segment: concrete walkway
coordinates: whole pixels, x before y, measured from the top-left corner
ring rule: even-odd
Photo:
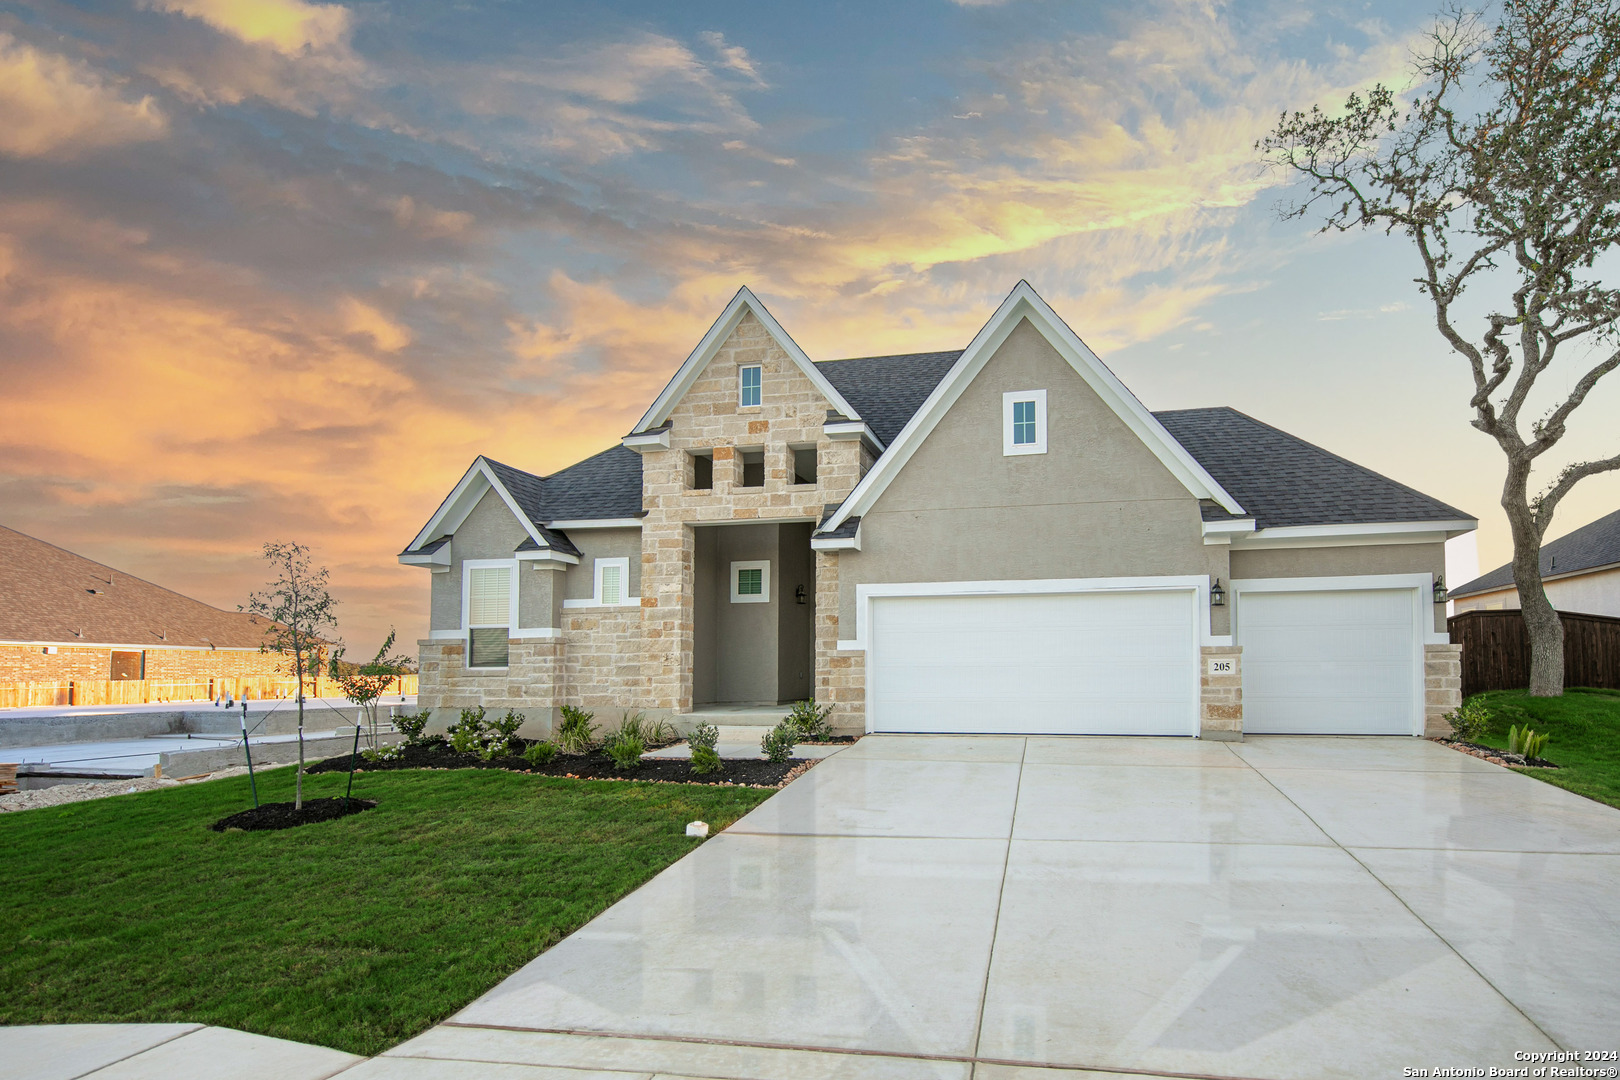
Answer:
[[[9,1080],[217,1080],[253,1077],[257,1080],[324,1080],[364,1060],[335,1050],[197,1024],[73,1025],[0,1027],[0,1079]]]
[[[344,1074],[346,1080],[446,1077],[544,1078],[690,1076],[733,1078],[922,1077],[956,1080],[1071,1080],[1123,1073],[1228,1077],[1393,1077],[1409,1066],[1514,1067],[1516,1052],[1616,1048],[1620,1010],[1620,812],[1422,740],[1254,738],[1242,744],[1140,739],[870,737],[827,761],[442,1025]]]

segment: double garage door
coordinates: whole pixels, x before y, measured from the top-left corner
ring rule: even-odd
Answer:
[[[1097,592],[875,597],[871,598],[867,676],[868,729],[881,732],[948,733],[1195,735],[1199,729],[1199,600],[1191,588]],[[1234,596],[1237,642],[1243,646],[1245,732],[1411,734],[1422,682],[1411,589],[1253,593]]]

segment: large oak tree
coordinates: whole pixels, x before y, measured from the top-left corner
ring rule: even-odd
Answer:
[[[1414,86],[1400,93],[1383,86],[1349,97],[1341,110],[1286,113],[1256,149],[1300,179],[1308,194],[1283,211],[1286,217],[1314,217],[1325,231],[1372,227],[1409,238],[1422,268],[1416,284],[1432,306],[1437,332],[1472,372],[1472,425],[1496,441],[1507,461],[1500,500],[1512,531],[1514,577],[1532,650],[1531,694],[1557,697],[1563,687],[1563,629],[1542,585],[1540,546],[1561,500],[1584,478],[1620,468],[1620,455],[1568,463],[1553,476],[1532,474],[1565,435],[1572,417],[1604,377],[1620,366],[1620,291],[1604,284],[1602,260],[1620,244],[1620,0],[1512,0],[1487,13],[1453,9],[1439,16],[1417,60]],[[1572,369],[1566,391],[1545,402],[1552,378],[1532,406],[1537,380],[1559,359]],[[1620,431],[1613,415],[1593,418],[1612,437]]]

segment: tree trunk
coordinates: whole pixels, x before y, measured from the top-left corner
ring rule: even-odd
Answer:
[[[300,665],[298,672],[297,704],[298,708],[297,730],[298,736],[298,761],[295,784],[295,810],[301,811],[302,805],[302,780],[305,766],[304,753],[304,709],[303,672]]]
[[[1530,645],[1531,654],[1530,695],[1538,697],[1558,697],[1564,693],[1564,633],[1558,614],[1545,593],[1539,566],[1541,532],[1536,528],[1527,505],[1522,502],[1514,507],[1506,497],[1503,504],[1507,510],[1514,543],[1513,570],[1521,611]]]

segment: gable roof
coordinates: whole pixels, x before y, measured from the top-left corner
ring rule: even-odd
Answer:
[[[256,649],[264,644],[269,621],[244,613],[225,611],[14,530],[0,526],[0,641],[133,646],[139,648],[171,647]]]
[[[1608,566],[1620,565],[1620,509],[1542,546],[1540,553],[1540,570],[1544,577],[1561,577]],[[1452,597],[1461,597],[1515,586],[1511,561],[1449,592]]]
[[[858,358],[816,362],[816,366],[859,412],[873,432],[886,446],[892,443],[906,423],[917,411],[963,353],[959,350]]]
[[[864,419],[812,362],[748,288],[744,286],[740,289],[634,428],[630,434],[646,433],[665,423],[673,409],[744,317],[750,311],[800,370],[841,414],[851,419]]]
[[[1153,415],[1240,503],[1259,529],[1313,525],[1473,520],[1470,515],[1407,486],[1228,407],[1159,411]]]
[[[517,551],[552,550],[577,557],[581,554],[565,532],[549,526],[550,521],[641,517],[642,463],[639,454],[622,446],[615,446],[553,474],[541,476],[480,456],[402,555],[420,555],[435,552],[468,515],[486,490],[494,489],[530,535]]]
[[[1027,281],[1020,281],[904,426],[889,447],[822,529],[835,531],[847,518],[864,515],[1019,323],[1028,320],[1101,399],[1196,498],[1211,500],[1233,514],[1244,514],[1244,508],[1186,451],[1033,289]]]

